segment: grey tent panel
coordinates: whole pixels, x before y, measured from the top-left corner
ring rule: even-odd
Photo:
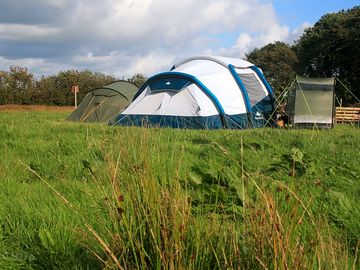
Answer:
[[[334,123],[334,114],[335,110],[334,101],[334,94],[335,78],[307,78],[298,76],[295,83],[289,93],[287,107],[287,112],[289,116],[290,123],[294,124],[297,127],[311,127],[316,125],[318,127],[332,127]]]
[[[250,74],[238,74],[242,81],[248,93],[249,98],[251,107],[252,107],[265,98],[267,95],[264,91],[258,90],[263,88],[262,87],[258,80],[253,73],[248,73]]]
[[[125,81],[117,81],[112,83],[101,88],[97,88],[86,94],[86,95],[77,109],[72,112],[66,119],[70,121],[91,122],[107,122],[110,120],[128,106],[132,100],[138,89],[135,85]]]
[[[318,123],[331,124],[333,115],[333,108],[332,104],[333,100],[333,91],[324,91],[314,90],[310,91],[306,90],[297,90],[297,98],[295,104],[295,108],[294,123]]]

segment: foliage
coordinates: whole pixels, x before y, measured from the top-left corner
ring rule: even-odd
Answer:
[[[358,44],[360,43],[360,5],[349,10],[326,14],[312,27],[305,30],[305,32],[296,43],[294,49],[295,49],[299,60],[299,64],[297,70],[300,74],[304,74],[311,77],[337,77],[352,89],[356,96],[360,98],[360,48]],[[355,102],[354,99],[344,88],[338,85],[338,95],[344,99],[345,103]]]
[[[58,72],[58,75],[49,77],[49,81],[45,80],[48,79],[43,77],[45,85],[51,82],[50,88],[54,94],[53,97],[52,104],[61,105],[69,105],[73,103],[73,96],[70,92],[72,85],[78,85],[80,89],[79,95],[79,101],[90,91],[95,88],[97,88],[109,83],[115,80],[115,77],[105,75],[100,73],[95,73],[88,70],[83,71],[71,70]],[[44,88],[42,80],[41,79],[38,84],[39,84],[39,88],[45,89]]]
[[[35,80],[33,74],[29,73],[28,69],[23,67],[15,66],[11,66],[9,72],[3,71],[0,72],[0,104],[9,103],[32,104],[33,101],[36,94],[35,87]]]
[[[132,76],[133,77],[128,78],[128,81],[134,84],[139,88],[144,84],[147,79],[145,76],[139,73],[136,74]]]
[[[266,78],[271,85],[274,90],[276,95],[279,95],[294,79],[296,75],[294,69],[298,61],[295,53],[289,45],[285,43],[279,41],[274,43],[269,44],[259,49],[255,49],[246,55],[247,60],[253,63],[262,69]]]
[[[360,143],[359,129],[339,124],[335,129],[326,131],[261,129],[239,131],[225,130],[184,130],[113,127],[97,124],[83,124],[64,122],[65,112],[3,112],[0,116],[0,154],[2,158],[0,165],[0,198],[0,268],[5,269],[116,269],[337,269],[357,269],[359,265],[359,250],[360,212],[358,207],[360,172],[358,164],[360,153],[354,150]],[[293,169],[296,173],[288,175]]]
[[[81,101],[86,94],[93,89],[101,87],[116,80],[115,77],[87,70],[82,71],[74,70],[60,71],[57,75],[43,76],[39,79],[35,79],[33,74],[30,73],[27,68],[16,66],[11,66],[9,71],[0,71],[0,104],[29,104],[58,105],[62,106],[67,105],[73,105],[73,96],[71,93],[71,87],[74,85],[78,85],[80,89],[78,96],[78,100]],[[137,85],[141,85],[146,79],[142,74],[136,74],[128,80]]]

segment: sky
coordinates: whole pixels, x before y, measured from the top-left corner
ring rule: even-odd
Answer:
[[[161,71],[167,71],[176,63],[185,58],[197,55],[213,55],[244,58],[245,54],[256,48],[260,48],[275,41],[282,41],[291,44],[300,37],[306,27],[312,27],[324,14],[351,8],[360,4],[359,0],[228,0],[76,0],[0,0],[0,70],[8,70],[11,65],[26,67],[37,77],[52,75],[64,70],[74,69],[81,70],[87,69],[96,72],[100,72],[120,78],[126,78],[138,73],[148,76]]]

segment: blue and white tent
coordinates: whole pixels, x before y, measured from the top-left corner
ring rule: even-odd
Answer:
[[[136,94],[131,104],[120,114],[114,118],[113,125],[159,126],[163,127],[209,129],[220,129],[224,128],[235,129],[241,129],[265,126],[274,110],[274,99],[272,90],[262,74],[261,70],[249,62],[240,59],[221,57],[193,57],[174,65],[170,72],[159,73],[149,78]]]

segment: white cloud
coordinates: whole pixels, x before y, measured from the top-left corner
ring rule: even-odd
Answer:
[[[307,22],[305,22],[297,28],[293,29],[289,35],[288,34],[287,40],[289,43],[293,43],[295,41],[300,38],[300,37],[304,32],[305,29],[313,26],[313,25]]]
[[[174,56],[168,55],[161,52],[152,52],[147,55],[134,58],[133,58],[128,67],[126,76],[130,76],[134,74],[139,73],[150,75],[155,73],[161,70],[165,71],[169,71],[171,67],[174,63]]]
[[[267,31],[263,32],[259,34],[252,34],[244,32],[240,34],[236,41],[234,45],[230,47],[222,47],[216,52],[213,53],[232,57],[244,58],[245,54],[249,52],[255,48],[260,48],[264,46],[269,43],[276,41],[286,41],[289,35],[289,30],[287,26],[279,26],[275,24],[273,26],[268,28]]]
[[[87,54],[83,55],[78,55],[73,58],[74,63],[88,64],[99,63],[106,63],[112,60],[117,53],[118,52],[114,51],[107,55],[99,55],[95,56],[92,52],[88,52]]]
[[[46,5],[52,6],[58,8],[62,8],[66,7],[69,2],[68,0],[48,0],[44,1]]]
[[[241,51],[247,50],[250,47],[253,40],[251,36],[247,33],[241,33],[234,46],[234,48],[239,49]]]
[[[27,65],[39,72],[54,73],[65,67],[93,70],[121,76],[128,76],[139,72],[149,76],[155,72],[167,70],[177,61],[184,57],[207,53],[227,56],[242,57],[255,47],[260,47],[277,40],[288,41],[299,36],[303,28],[291,30],[285,25],[280,24],[272,4],[267,0],[183,0],[179,1],[159,0],[81,0],[74,1],[66,0],[30,0],[24,4],[22,0],[13,0],[7,4],[7,11],[0,11],[0,65],[0,69],[9,63],[16,62],[23,66]],[[31,5],[38,8],[29,8]],[[233,33],[228,35],[223,33]]]
[[[45,37],[50,37],[54,35],[59,34],[60,30],[59,28],[50,27],[46,26],[33,25],[17,24],[0,24],[0,38],[7,40],[15,41],[38,40]]]
[[[267,44],[278,40],[283,41],[288,37],[289,33],[289,28],[286,26],[285,26],[274,25],[270,26],[268,31],[259,35],[255,38],[256,42],[256,45],[258,45],[262,46]]]
[[[44,74],[48,75],[52,75],[57,73],[58,71],[63,70],[67,70],[73,68],[69,65],[57,62],[52,62],[48,60],[44,59],[36,58],[30,58],[12,59],[8,59],[0,56],[0,67],[4,70],[8,70],[10,66],[16,66],[27,67],[30,72],[34,74],[35,77],[39,78]]]

